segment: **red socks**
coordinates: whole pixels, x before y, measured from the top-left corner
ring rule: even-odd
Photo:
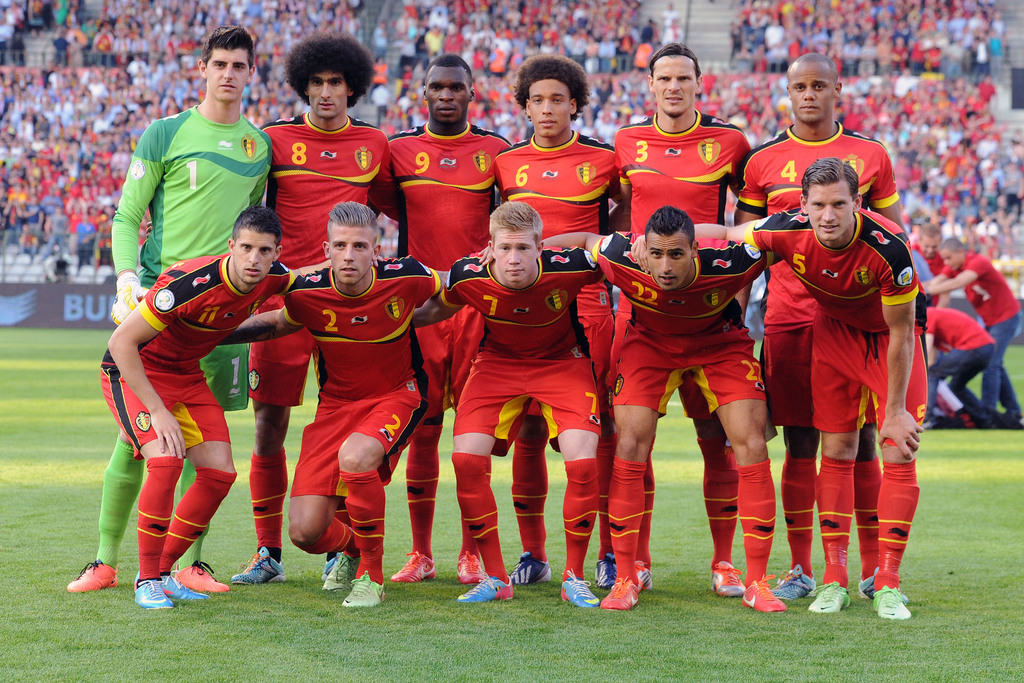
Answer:
[[[344,552],[350,556],[357,556],[358,552],[355,545],[355,538],[353,530],[336,517],[330,525],[316,542],[310,545],[295,545],[305,552],[316,555],[333,552]]]
[[[548,478],[545,454],[545,449],[548,442],[548,438],[528,438],[518,437],[515,442],[512,469],[512,482],[511,491],[522,543],[523,552],[531,552],[533,558],[542,561],[547,561],[545,548],[546,534],[544,519],[544,509],[548,488]]]
[[[490,483],[491,475],[490,457],[458,452],[454,452],[452,458],[456,479],[457,495],[463,519],[474,536],[487,574],[508,583],[509,579],[504,566],[497,527],[497,506]]]
[[[837,460],[823,456],[816,484],[816,497],[818,505],[819,522],[826,563],[823,584],[838,582],[844,587],[848,587],[847,557],[851,524],[853,513],[853,480],[854,462]]]
[[[347,472],[342,470],[340,474],[348,489],[346,503],[355,536],[355,544],[360,549],[361,559],[357,574],[357,578],[366,573],[374,583],[383,584],[382,559],[385,528],[385,490],[377,470],[360,473]]]
[[[252,504],[257,540],[257,547],[282,548],[283,508],[288,486],[288,474],[285,450],[279,452],[270,456],[259,456],[254,452],[252,456],[249,480]]]
[[[713,542],[712,566],[721,561],[732,563],[732,547],[737,521],[737,504],[739,476],[735,456],[731,448],[727,447],[725,436],[705,439],[696,439],[704,460],[704,473],[703,486],[704,500]]]
[[[791,553],[791,568],[799,564],[804,574],[813,577],[811,561],[813,534],[816,476],[817,463],[815,458],[794,458],[787,452],[782,472],[781,485],[781,497],[787,531],[787,538]]]
[[[608,524],[609,490],[617,441],[617,434],[612,434],[608,436],[600,436],[596,453],[599,499],[598,507],[599,533],[600,544],[598,556],[602,560],[607,553],[613,553],[610,528]]]
[[[161,557],[160,564],[160,572],[168,572],[174,564],[203,532],[237,477],[237,473],[223,471],[206,467],[196,467],[196,480],[180,500],[171,523]]]
[[[857,526],[861,564],[861,580],[871,576],[878,565],[878,502],[882,476],[880,461],[876,458],[870,461],[856,462],[854,468],[854,510]]]
[[[148,474],[140,492],[138,521],[139,577],[144,580],[160,578],[160,561],[172,516],[174,500],[174,490],[182,470],[183,461],[175,457],[152,457],[145,463]]]
[[[588,458],[564,462],[567,479],[567,485],[563,502],[563,521],[566,538],[567,558],[563,581],[571,570],[578,579],[584,577],[584,563],[590,539],[596,519],[599,500],[596,459]]]
[[[739,516],[743,531],[745,552],[747,564],[746,586],[765,577],[774,534],[776,511],[775,491],[770,468],[770,461],[766,460],[757,464],[739,467]]]
[[[654,472],[652,458],[649,452],[643,479],[644,507],[638,534],[636,560],[642,562],[650,569],[652,560],[650,550],[651,523],[653,511],[655,488]]]
[[[412,529],[413,551],[432,557],[431,547],[432,530],[439,473],[439,459],[438,446],[443,426],[439,424],[421,424],[416,429],[410,439],[406,463],[407,497]]]
[[[875,579],[876,590],[886,587],[899,588],[899,568],[907,543],[912,522],[919,498],[919,487],[916,480],[916,460],[909,463],[885,463],[878,500],[879,543],[879,569]]]
[[[617,567],[631,568],[635,565],[640,524],[644,514],[644,475],[647,470],[647,462],[632,462],[615,457],[609,491],[609,523]],[[627,570],[623,576],[636,584],[635,572]]]

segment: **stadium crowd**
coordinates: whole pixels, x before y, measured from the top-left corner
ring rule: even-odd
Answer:
[[[812,0],[745,3],[734,31],[733,74],[706,74],[700,109],[740,126],[756,146],[792,122],[783,74],[790,58],[807,50],[826,51],[843,68],[844,92],[837,114],[846,127],[883,141],[891,151],[907,218],[913,223],[933,222],[992,258],[1017,258],[1015,234],[1024,182],[1024,141],[1020,132],[1000,129],[992,114],[1004,22],[992,4],[957,1],[947,17],[933,0],[903,0],[885,5],[851,3],[838,12],[823,12]],[[0,67],[0,174],[6,242],[17,241],[32,258],[65,239],[52,236],[52,214],[63,201],[71,253],[79,253],[79,263],[106,259],[110,221],[129,158],[125,141],[136,141],[148,122],[182,110],[201,99],[203,83],[195,70],[197,46],[208,26],[241,21],[257,36],[257,74],[246,91],[242,114],[259,125],[295,114],[301,109],[282,78],[283,56],[295,40],[316,28],[361,32],[359,1],[331,6],[272,0],[251,0],[227,8],[196,0],[185,5],[163,0],[148,5],[108,0],[100,18],[77,23],[75,2],[61,3],[46,15],[50,23],[67,28],[54,63],[42,69],[8,65]],[[509,80],[524,57],[541,51],[569,54],[591,74],[592,98],[576,125],[584,133],[610,142],[617,128],[651,114],[645,72],[634,65],[642,48],[673,34],[674,10],[667,10],[661,26],[642,20],[637,0],[580,3],[572,10],[547,0],[526,3],[410,0],[390,30],[382,22],[368,40],[380,64],[389,44],[399,46],[398,77],[386,80],[381,66],[375,89],[366,99],[378,112],[363,116],[390,135],[427,120],[418,87],[426,61],[441,51],[460,52],[475,69],[478,95],[469,119],[514,141],[526,139],[528,125],[512,95]],[[0,41],[38,27],[17,3],[7,2]],[[988,67],[978,56],[982,44],[989,44]],[[871,16],[870,22],[853,22],[854,17]]]

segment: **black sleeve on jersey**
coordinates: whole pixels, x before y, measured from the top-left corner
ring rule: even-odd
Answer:
[[[906,286],[912,280],[914,273],[913,259],[909,247],[898,235],[879,224],[866,215],[862,214],[863,221],[860,236],[860,240],[881,256],[888,266],[894,283],[900,286]]]
[[[481,264],[479,258],[474,256],[469,256],[458,260],[453,264],[449,273],[447,289],[451,290],[460,282],[474,279],[491,277],[487,266]]]
[[[764,269],[769,263],[765,253],[750,245],[742,244],[734,244],[724,248],[698,248],[698,256],[701,260],[701,273],[705,275],[723,276],[744,274],[754,269]]]
[[[587,250],[577,247],[561,250],[541,249],[541,263],[545,272],[592,272],[597,270],[596,264]]]
[[[193,271],[186,271],[169,269],[165,274],[175,278],[159,289],[170,291],[173,296],[173,305],[171,311],[193,300],[212,288],[219,286],[223,283],[220,272],[221,259],[217,259]],[[168,312],[157,308],[162,313]]]
[[[760,220],[754,227],[754,231],[764,232],[770,231],[806,230],[812,229],[808,217],[799,210],[792,210],[790,211],[774,213],[765,218]]]
[[[325,267],[313,272],[295,278],[287,293],[305,290],[314,290],[327,288],[332,286],[330,276],[331,266],[325,266]]]
[[[377,278],[381,280],[417,276],[431,276],[431,271],[425,266],[412,257],[408,257],[398,258],[391,258],[380,260],[376,266]]]
[[[640,267],[632,257],[631,253],[632,241],[630,237],[620,232],[615,232],[601,242],[601,254],[611,262],[618,265],[635,270],[640,271]]]

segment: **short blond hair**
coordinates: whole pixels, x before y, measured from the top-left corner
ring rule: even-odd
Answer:
[[[490,218],[489,232],[492,240],[496,237],[497,232],[502,231],[517,233],[528,233],[533,235],[539,245],[543,234],[543,224],[539,213],[531,206],[523,202],[512,201],[504,203],[495,209]]]

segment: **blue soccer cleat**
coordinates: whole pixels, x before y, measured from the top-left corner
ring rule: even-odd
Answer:
[[[528,551],[522,554],[519,561],[516,566],[510,574],[510,580],[512,585],[527,585],[537,583],[550,581],[551,575],[550,564],[546,561],[541,561],[533,558],[532,553]]]
[[[486,580],[478,584],[466,593],[457,598],[458,603],[481,603],[499,600],[511,600],[513,597],[513,591],[512,582],[507,583],[503,582],[495,577],[491,577]]]
[[[149,580],[138,584],[135,591],[135,602],[144,609],[162,609],[173,608],[174,604],[164,593],[161,580]]]

